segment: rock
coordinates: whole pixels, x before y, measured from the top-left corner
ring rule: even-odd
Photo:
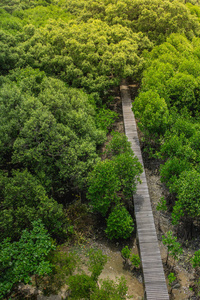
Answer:
[[[137,278],[140,283],[143,283],[143,279],[141,275],[140,274]]]
[[[172,287],[174,289],[178,289],[182,286],[178,283],[175,283]]]

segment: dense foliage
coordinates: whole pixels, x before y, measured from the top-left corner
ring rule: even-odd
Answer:
[[[108,217],[107,222],[107,227],[105,231],[108,236],[108,238],[112,240],[113,238],[117,239],[121,238],[126,239],[130,237],[134,229],[133,219],[132,218],[128,212],[125,207],[121,206],[116,206],[113,210]]]
[[[200,130],[199,116],[200,104],[200,22],[200,9],[197,1],[159,0],[21,0],[1,0],[0,7],[0,180],[0,237],[1,247],[8,248],[16,253],[24,234],[31,234],[33,227],[33,221],[40,222],[41,230],[48,230],[47,241],[53,236],[58,242],[65,241],[73,229],[66,212],[67,205],[78,197],[86,201],[89,200],[93,210],[105,217],[107,224],[106,233],[110,239],[129,237],[134,227],[133,220],[127,208],[139,178],[142,168],[132,151],[125,136],[114,133],[101,158],[100,154],[102,145],[106,140],[106,136],[112,129],[112,125],[118,115],[109,109],[112,90],[125,77],[140,83],[140,90],[133,107],[139,126],[143,133],[145,143],[150,145],[151,153],[164,161],[161,170],[161,178],[166,184],[172,194],[170,203],[173,222],[186,224],[188,229],[198,222],[200,202],[199,192]],[[125,286],[123,280],[117,285],[108,280],[103,282],[101,288],[97,288],[96,280],[99,275],[99,270],[94,276],[83,274],[71,278],[71,297],[79,297],[76,293],[82,293],[91,299],[125,299]],[[6,294],[20,279],[9,275],[7,281],[9,288],[2,293]],[[39,272],[35,269],[22,276],[28,277]],[[81,282],[80,291],[76,290],[77,282]],[[12,267],[5,269],[12,273]],[[18,260],[17,253],[13,260]]]
[[[164,160],[164,164],[161,167],[161,180],[165,182],[173,196],[168,204],[172,205],[172,220],[174,224],[184,224],[187,232],[184,237],[191,237],[193,233],[193,225],[199,218],[199,199],[197,184],[198,186],[199,168],[199,139],[200,125],[199,121],[200,99],[199,80],[200,76],[199,69],[200,62],[199,49],[199,37],[194,37],[191,42],[185,36],[173,33],[168,37],[166,42],[154,48],[151,53],[145,54],[148,61],[148,66],[144,72],[140,92],[133,105],[133,109],[139,121],[139,125],[144,134],[145,142],[152,146],[151,152],[158,157]]]
[[[73,0],[71,1],[66,1],[65,6],[69,12],[77,16],[78,19],[86,21],[92,18],[97,18],[107,22],[109,24],[120,24],[132,29],[135,32],[143,32],[152,40],[158,42],[163,42],[168,35],[175,32],[185,33],[190,38],[194,36],[194,34],[199,34],[199,23],[195,14],[191,14],[188,8],[179,1],[167,1],[155,0],[151,1],[147,0],[139,0],[131,1],[133,0],[116,1],[118,0],[111,1],[105,0],[101,1],[97,0],[85,0],[79,1]],[[64,1],[60,1],[62,6]]]
[[[97,128],[95,121],[95,107],[89,96],[82,92],[68,87],[60,80],[46,77],[44,73],[29,68],[24,70],[13,72],[10,76],[5,78],[0,91],[0,129],[1,167],[3,171],[0,175],[2,216],[0,222],[2,234],[1,239],[7,236],[11,236],[16,239],[20,234],[21,230],[30,226],[30,222],[39,217],[54,236],[59,236],[67,233],[67,220],[61,204],[66,204],[69,192],[85,189],[88,172],[92,170],[94,163],[98,161],[97,146],[105,140],[105,134],[102,130]]]
[[[9,238],[5,239],[0,245],[0,269],[1,273],[0,284],[0,297],[2,298],[9,292],[10,292],[13,286],[14,285],[20,282],[24,282],[26,284],[31,282],[31,275],[41,276],[52,272],[52,266],[48,260],[47,257],[50,251],[56,249],[49,235],[41,222],[42,221],[35,221],[32,223],[33,229],[29,232],[24,230],[19,241],[11,243]]]
[[[128,30],[119,25],[110,26],[99,20],[90,20],[88,23],[73,21],[66,23],[62,21],[56,22],[52,22],[43,28],[37,29],[29,26],[25,29],[31,31],[31,35],[29,39],[19,45],[19,48],[22,53],[20,60],[16,65],[20,67],[30,65],[34,68],[39,68],[51,76],[54,75],[67,82],[74,87],[84,87],[86,91],[103,94],[112,84],[119,84],[120,79],[131,75],[142,67],[142,61],[138,56],[138,43],[142,37]],[[135,68],[130,68],[133,64]]]
[[[104,217],[108,216],[107,223],[107,227],[105,231],[110,239],[129,238],[133,230],[133,219],[129,213],[123,205],[131,198],[136,189],[136,185],[139,180],[139,177],[142,172],[142,167],[138,160],[134,155],[127,137],[116,132],[114,133],[111,141],[107,144],[105,153],[110,159],[106,158],[106,159],[97,163],[92,171],[89,175],[88,182],[88,193],[87,197],[90,201],[95,211],[100,212]]]

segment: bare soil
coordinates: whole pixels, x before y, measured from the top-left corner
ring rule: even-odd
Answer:
[[[134,270],[131,266],[124,267],[124,261],[121,255],[121,250],[127,243],[123,241],[119,242],[111,242],[105,237],[100,239],[94,240],[90,240],[88,247],[91,247],[95,249],[101,249],[103,253],[108,256],[108,260],[98,280],[109,278],[116,282],[119,277],[124,276],[127,282],[128,290],[127,295],[127,299],[142,300],[144,293],[142,279],[142,275],[141,270]],[[138,254],[137,246],[135,240],[129,241],[129,245],[131,245],[132,249],[132,253]]]

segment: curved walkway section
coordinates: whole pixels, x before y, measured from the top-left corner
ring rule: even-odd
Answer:
[[[142,183],[137,185],[137,192],[133,195],[138,238],[139,242],[140,254],[143,271],[145,294],[145,298],[148,300],[169,300],[168,292],[165,277],[161,258],[153,216],[150,199],[146,178],[145,171],[144,171],[141,176]],[[124,81],[120,87],[122,101],[123,115],[124,121],[125,133],[131,143],[132,149],[144,167],[141,152],[135,119],[132,110],[132,106],[131,99],[128,87]]]

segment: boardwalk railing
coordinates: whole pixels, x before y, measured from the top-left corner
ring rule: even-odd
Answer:
[[[142,183],[137,185],[137,191],[133,197],[134,201],[135,215],[137,227],[137,232],[139,243],[141,261],[142,265],[145,293],[145,298],[148,300],[169,300],[169,297],[163,267],[160,252],[157,237],[148,189],[145,172],[140,176]],[[128,87],[124,81],[120,87],[121,92],[123,113],[125,133],[131,143],[132,149],[144,167],[141,152],[135,119],[132,110],[132,106],[131,99]]]

